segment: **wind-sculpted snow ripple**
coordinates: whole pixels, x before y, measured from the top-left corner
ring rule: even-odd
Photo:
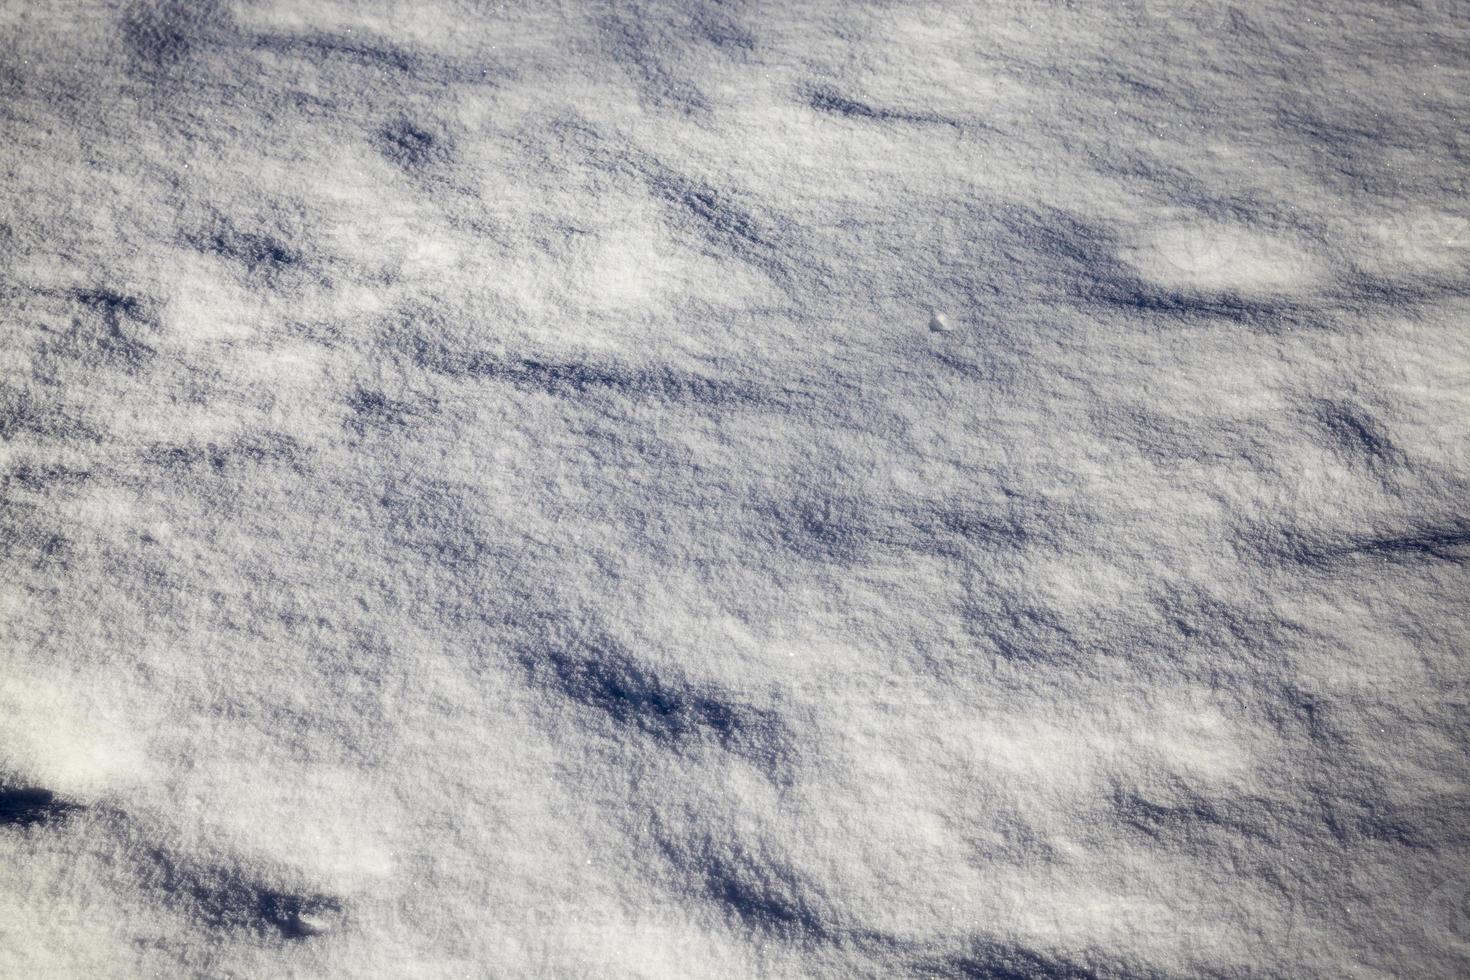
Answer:
[[[545,4],[124,0],[0,14],[0,306],[0,977],[1454,977],[1466,975],[1466,602],[1470,253],[1463,25],[1455,3],[1279,5],[642,0]]]

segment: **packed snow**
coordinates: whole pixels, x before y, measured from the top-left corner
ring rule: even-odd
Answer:
[[[1463,3],[969,2],[626,2],[15,0],[0,7],[0,299],[0,978],[1450,978],[1470,975],[1470,581],[1470,12]]]

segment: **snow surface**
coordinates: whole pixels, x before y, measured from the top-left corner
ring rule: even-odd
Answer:
[[[1459,0],[1406,3],[564,3],[11,0],[0,7],[3,333],[0,337],[0,978],[834,977],[1453,977],[1470,975],[1466,630],[1469,611],[1470,10]]]

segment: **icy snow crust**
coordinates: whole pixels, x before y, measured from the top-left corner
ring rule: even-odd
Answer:
[[[1458,4],[857,4],[55,3],[4,5],[0,533],[0,975],[6,978],[873,977],[1457,977],[1470,973],[1466,681],[1470,368],[1466,10]]]

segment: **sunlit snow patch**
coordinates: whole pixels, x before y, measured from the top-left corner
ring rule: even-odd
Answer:
[[[1391,274],[1445,274],[1470,271],[1470,218],[1450,212],[1419,209],[1388,217],[1370,224],[1366,230],[1364,246],[1374,265],[1381,271]]]
[[[1298,245],[1282,237],[1266,235],[1238,225],[1201,221],[1173,220],[1156,227],[1128,257],[1148,278],[1174,287],[1245,294],[1266,294],[1286,292],[1310,284],[1317,275],[1314,262]]]

